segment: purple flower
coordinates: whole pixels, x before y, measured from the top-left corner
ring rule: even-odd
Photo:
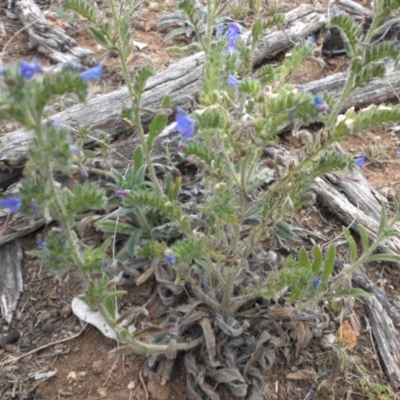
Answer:
[[[319,285],[321,284],[321,280],[317,279],[313,279],[311,282],[311,286],[312,285],[314,289],[318,289]]]
[[[188,115],[183,109],[178,108],[177,110],[176,121],[176,131],[178,131],[182,136],[182,140],[185,142],[189,140],[189,139],[193,137],[195,128],[195,121],[191,118]]]
[[[228,87],[233,87],[238,86],[240,82],[233,76],[229,73],[228,74],[228,78],[227,83]]]
[[[165,259],[165,263],[171,266],[175,264],[177,260],[175,256],[171,255],[167,255]]]
[[[25,80],[31,80],[36,73],[43,73],[43,71],[38,60],[34,60],[32,64],[26,61],[21,61],[19,64],[19,76]]]
[[[237,41],[239,40],[240,36],[240,27],[238,24],[234,23],[230,23],[226,32],[226,36],[228,40],[228,45],[226,51],[232,54],[236,52],[237,50]]]
[[[319,97],[314,97],[313,102],[313,104],[316,110],[321,113],[324,114],[325,114],[329,111],[329,107],[328,105],[323,98]]]
[[[234,23],[230,23],[226,32],[226,36],[229,42],[230,41],[236,42],[240,37],[240,27],[238,24]]]
[[[37,239],[36,242],[37,247],[41,250],[47,250],[47,246],[44,240],[40,239]]]
[[[363,155],[359,157],[354,160],[356,165],[360,168],[362,168],[365,164],[366,160],[366,156],[364,155]]]
[[[130,193],[132,191],[125,189],[118,189],[115,191],[115,195],[117,195],[119,197],[123,198],[127,197]]]
[[[0,206],[4,207],[9,209],[9,213],[12,214],[17,213],[21,207],[22,205],[22,201],[20,198],[10,197],[8,198],[0,199]]]
[[[101,77],[102,72],[104,63],[102,62],[100,62],[98,66],[91,68],[83,72],[79,75],[81,79],[88,81],[96,81],[100,79]]]
[[[311,35],[307,37],[306,40],[307,42],[314,43],[316,42],[316,39],[314,35]]]

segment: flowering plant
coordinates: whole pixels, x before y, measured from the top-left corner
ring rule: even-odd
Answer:
[[[8,208],[10,215],[22,209],[29,213],[42,213],[48,221],[55,219],[59,224],[31,254],[43,257],[52,269],[74,268],[82,273],[87,289],[81,299],[93,309],[99,310],[120,341],[133,347],[137,352],[152,354],[151,365],[158,359],[165,379],[169,379],[178,351],[185,351],[188,391],[197,400],[201,393],[216,399],[207,381],[227,383],[234,396],[245,396],[250,390],[257,399],[262,389],[262,377],[255,365],[266,370],[271,367],[276,355],[267,338],[276,329],[253,317],[255,310],[264,317],[275,302],[282,301],[297,310],[318,303],[321,299],[364,294],[361,290],[341,291],[344,280],[363,262],[400,259],[389,255],[371,255],[379,244],[389,236],[397,234],[392,228],[399,219],[400,204],[396,202],[396,215],[388,222],[384,210],[378,238],[370,244],[364,228],[359,229],[364,252],[358,256],[355,242],[346,227],[344,231],[351,250],[351,263],[345,272],[334,277],[335,247],[331,245],[324,254],[317,245],[308,253],[304,248],[289,256],[282,242],[292,240],[294,235],[286,220],[297,210],[315,200],[310,188],[316,178],[328,172],[345,170],[364,163],[336,151],[332,144],[366,127],[400,120],[400,106],[340,114],[345,100],[355,88],[365,85],[371,78],[384,75],[383,57],[398,58],[394,43],[370,43],[374,29],[378,29],[387,10],[379,10],[364,41],[370,45],[359,46],[360,27],[346,14],[336,15],[330,24],[341,29],[348,53],[352,61],[341,99],[334,100],[327,92],[316,97],[292,87],[291,82],[303,63],[313,56],[315,46],[312,40],[300,41],[280,67],[263,66],[254,74],[251,63],[258,41],[269,27],[283,22],[283,15],[273,14],[266,25],[260,18],[261,1],[255,2],[255,20],[251,30],[252,44],[246,47],[241,26],[232,21],[222,35],[216,36],[212,25],[222,6],[221,0],[207,0],[208,16],[204,31],[197,32],[206,57],[202,88],[196,109],[175,111],[175,130],[180,136],[182,154],[196,165],[200,182],[196,198],[188,201],[182,189],[182,174],[176,165],[163,165],[161,180],[152,160],[154,141],[166,127],[171,98],[167,95],[149,128],[141,123],[140,102],[147,80],[154,72],[149,66],[139,69],[131,80],[127,60],[133,50],[129,20],[133,12],[130,3],[117,10],[114,0],[110,0],[113,17],[112,23],[104,21],[96,8],[82,0],[67,0],[65,5],[76,10],[90,22],[88,27],[99,44],[118,53],[132,102],[131,107],[124,111],[124,121],[135,129],[141,143],[134,151],[132,163],[124,174],[110,169],[112,194],[86,180],[88,173],[78,175],[70,187],[56,182],[55,173],[73,174],[81,149],[61,126],[43,123],[46,103],[63,93],[74,92],[83,103],[88,95],[88,81],[101,79],[103,63],[82,73],[65,71],[36,80],[32,78],[42,71],[38,63],[22,63],[16,68],[3,70],[0,119],[13,119],[34,132],[29,161],[35,167],[20,183],[20,198],[0,199],[0,206]],[[123,274],[132,276],[139,285],[153,274],[157,282],[157,292],[163,304],[172,309],[163,325],[139,332],[133,322],[138,315],[138,308],[118,309],[114,300],[125,293],[116,289]],[[264,148],[277,145],[281,130],[307,126],[312,122],[323,123],[323,129],[307,138],[307,143],[296,159],[284,162],[264,157]],[[93,210],[105,214],[95,226],[113,235],[97,248],[87,247],[75,231],[76,222]],[[113,246],[111,264],[109,248],[121,235],[129,238],[118,254]],[[187,0],[180,5],[194,23],[198,17]],[[109,277],[104,267],[122,272],[116,277]],[[217,341],[220,354],[215,355]],[[200,380],[200,372],[208,370]]]

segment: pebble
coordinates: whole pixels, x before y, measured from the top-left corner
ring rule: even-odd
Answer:
[[[47,322],[43,325],[42,330],[43,332],[47,334],[49,334],[53,331],[54,327],[52,323],[51,322]]]
[[[97,360],[92,363],[92,368],[94,373],[99,374],[102,372],[103,368],[103,362],[101,360]]]
[[[30,348],[32,345],[32,340],[27,337],[23,337],[21,341],[21,347],[24,348]]]
[[[59,313],[60,317],[64,318],[68,318],[70,316],[72,312],[70,307],[68,306],[66,306],[62,308]]]

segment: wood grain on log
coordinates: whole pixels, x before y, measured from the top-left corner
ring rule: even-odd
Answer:
[[[15,311],[20,294],[23,290],[22,273],[22,248],[19,240],[14,240],[14,241],[4,246],[0,247],[0,257],[1,261],[0,268],[0,307],[3,318],[9,323],[11,322],[14,311]]]
[[[167,95],[171,96],[171,107],[183,106],[188,103],[188,99],[196,97],[201,85],[200,77],[201,77],[205,60],[204,54],[201,52],[171,64],[168,68],[149,79],[141,104],[142,108],[158,109],[163,98]],[[96,135],[96,130],[101,130],[108,133],[114,138],[128,131],[119,120],[118,115],[124,107],[130,107],[131,103],[126,87],[89,101],[87,105],[77,105],[53,116],[58,121],[64,126],[76,129],[84,125],[89,125],[91,134]],[[285,28],[286,33],[276,30],[267,35],[262,41],[256,52],[255,62],[259,63],[263,59],[275,54],[278,50],[283,51],[291,47],[296,42],[320,29],[324,26],[326,19],[325,15],[315,11],[313,7],[308,5],[303,5],[285,14],[286,20],[290,22],[290,26]],[[4,146],[0,151],[0,160],[6,163],[9,167],[25,165],[26,159],[26,153],[32,134],[24,129],[20,129],[4,135],[1,139]],[[142,117],[145,124],[149,122],[154,115],[148,112],[143,112]],[[291,36],[291,41],[287,39],[286,35]],[[93,144],[89,138],[88,145]]]
[[[337,5],[344,10],[350,13],[351,14],[359,15],[366,18],[371,18],[374,16],[374,12],[351,0],[336,0]]]
[[[89,66],[96,65],[96,60],[94,54],[91,50],[85,49],[79,46],[75,40],[70,37],[62,30],[54,26],[51,22],[47,20],[33,0],[17,0],[12,11],[19,19],[26,28],[29,35],[29,43],[32,48],[36,47],[39,52],[45,55],[50,59],[57,63],[69,61]]]
[[[385,310],[375,297],[366,298],[365,302],[373,331],[374,337],[378,347],[380,357],[382,361],[382,366],[391,384],[394,388],[399,389],[400,387],[400,343],[398,339],[398,331],[394,326],[392,321],[388,316]]]

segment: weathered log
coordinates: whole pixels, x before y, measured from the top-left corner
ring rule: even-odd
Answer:
[[[3,318],[9,323],[11,322],[14,311],[15,311],[20,294],[23,290],[22,273],[22,248],[19,240],[14,240],[14,241],[4,246],[0,247],[0,259],[2,260],[0,266],[0,307]]]
[[[336,188],[331,184],[322,178],[317,178],[312,188],[318,197],[318,201],[328,208],[345,226],[350,226],[356,232],[359,225],[362,225],[366,230],[370,239],[374,240],[376,239],[380,221],[372,215],[368,215],[361,207],[356,205],[358,198],[349,200],[350,193],[343,194],[340,190],[340,185]],[[385,240],[378,248],[380,252],[395,254],[399,254],[400,250],[400,239],[392,237]],[[359,186],[355,180],[354,184],[359,190],[358,197],[361,201],[364,195],[368,195],[370,193],[363,191],[363,186]],[[342,175],[344,180],[349,179]]]
[[[168,68],[149,79],[142,100],[141,107],[151,109],[158,109],[165,95],[170,95],[172,100],[171,107],[184,106],[192,98],[196,96],[201,86],[200,78],[205,60],[204,54],[201,52],[171,64]],[[58,121],[64,126],[76,129],[84,125],[89,125],[91,134],[95,136],[98,130],[109,133],[114,139],[124,133],[130,133],[120,121],[118,115],[124,107],[130,107],[131,103],[126,87],[89,101],[87,105],[77,105],[53,116]],[[285,33],[276,30],[267,35],[257,49],[255,59],[257,63],[279,51],[283,51],[292,46],[297,41],[311,34],[325,25],[325,15],[315,11],[313,7],[308,5],[303,5],[285,14],[286,19],[290,24]],[[23,166],[26,161],[26,153],[32,134],[24,129],[20,129],[4,135],[1,139],[4,146],[0,151],[0,159],[10,167]],[[148,123],[154,115],[145,110],[142,114],[143,122]],[[94,144],[89,138],[87,145]],[[286,35],[292,39],[287,40]],[[249,34],[245,35],[249,40]]]
[[[377,300],[375,297],[365,299],[365,303],[373,330],[373,334],[379,351],[379,355],[382,361],[382,366],[391,384],[394,388],[399,389],[400,387],[400,343],[398,339],[398,331],[394,326],[392,321],[388,316],[385,310]]]
[[[336,0],[336,2],[335,2],[339,7],[353,15],[358,15],[362,17],[368,18],[372,18],[374,15],[374,11],[371,10],[366,8],[359,4],[351,0]]]
[[[74,62],[89,66],[92,66],[96,64],[94,53],[90,50],[80,47],[74,39],[66,35],[64,31],[54,26],[51,22],[47,20],[33,0],[18,0],[11,10],[19,19],[24,26],[26,26],[29,37],[29,44],[31,48],[35,48],[47,57],[57,63],[66,62]]]
[[[400,328],[400,314],[399,310],[395,307],[387,296],[378,289],[374,283],[362,270],[358,269],[352,275],[352,282],[374,296],[379,302],[386,311],[392,320],[394,324],[397,328]]]

